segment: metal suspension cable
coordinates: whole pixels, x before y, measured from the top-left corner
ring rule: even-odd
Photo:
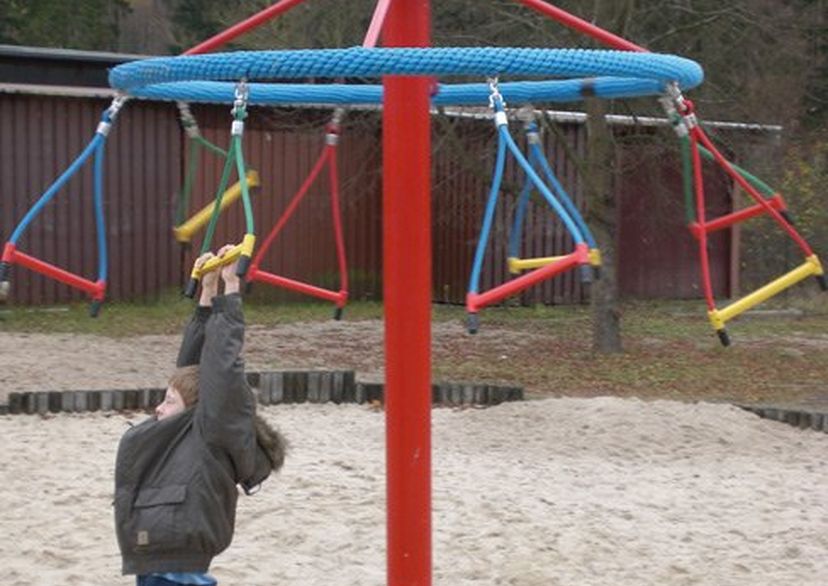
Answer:
[[[477,313],[479,309],[525,289],[574,266],[581,265],[588,269],[589,260],[588,245],[578,225],[570,216],[567,210],[555,197],[517,146],[509,132],[507,119],[502,98],[497,91],[496,82],[491,82],[492,92],[491,106],[495,113],[495,123],[498,135],[497,151],[494,174],[484,215],[483,223],[474,258],[467,296],[468,330],[476,334],[479,324]],[[575,244],[575,252],[551,261],[531,272],[495,287],[483,294],[479,293],[479,284],[483,261],[490,234],[505,167],[506,151],[510,152],[527,177],[527,183],[531,183],[542,195],[564,224]],[[590,271],[584,271],[581,279],[588,283],[592,277]]]
[[[303,198],[322,170],[330,155],[331,151],[327,149],[323,149],[323,153],[317,160],[313,168],[291,200],[282,215],[261,244],[253,261],[252,267],[258,269],[265,253],[294,212]]]
[[[518,203],[509,237],[508,254],[509,258],[516,258],[520,256],[520,245],[522,234],[522,227],[524,223],[530,195],[532,190],[532,185],[527,176],[524,183],[518,198]]]
[[[108,263],[103,194],[104,190],[103,185],[103,181],[104,149],[102,144],[100,148],[96,149],[93,167],[94,185],[93,195],[95,215],[96,231],[96,235],[98,250],[98,280],[107,282]]]
[[[704,188],[701,161],[698,149],[698,134],[690,133],[690,146],[695,189],[696,213],[696,220],[700,225],[698,241],[701,267],[703,290],[709,311],[715,310],[715,304],[709,267],[709,255],[707,243],[707,232],[704,228],[706,221]]]
[[[812,255],[813,251],[809,245],[780,213],[766,200],[742,174],[737,172],[719,151],[703,131],[697,126],[691,132],[697,135],[697,141],[712,153],[713,157],[732,179],[738,183],[752,198],[766,210],[801,249],[806,257]]]
[[[551,192],[518,147],[509,133],[508,129],[504,126],[499,127],[498,131],[503,137],[510,152],[536,188],[555,211],[562,221],[572,236],[576,245],[581,244],[586,244],[585,238],[578,225],[572,218],[565,208]]]
[[[247,173],[244,162],[242,141],[248,94],[246,83],[242,80],[237,87],[233,110],[233,121],[231,127],[231,141],[208,227],[202,242],[201,255],[209,251],[221,209],[221,205],[234,165],[238,174],[241,194],[244,206],[246,230],[242,242],[235,246],[221,257],[214,257],[199,268],[194,268],[184,292],[186,297],[194,297],[202,275],[215,270],[238,259],[237,275],[244,278],[249,268],[255,242],[254,221],[247,182]]]
[[[93,316],[97,314],[105,294],[108,265],[108,257],[106,245],[103,187],[104,147],[105,141],[115,117],[128,98],[119,93],[105,112],[93,138],[71,165],[54,181],[27,212],[14,230],[4,248],[0,264],[0,298],[5,298],[10,288],[8,276],[11,265],[17,263],[46,276],[87,292],[93,299],[91,310]],[[31,223],[65,185],[94,154],[93,179],[94,190],[93,199],[98,251],[98,280],[93,282],[60,268],[23,253],[17,249],[17,243]],[[251,30],[303,1],[299,0],[283,0],[223,32],[188,50],[185,54],[194,55],[210,51]],[[247,224],[252,227],[252,212],[244,180],[241,180],[244,203]],[[194,143],[220,153],[224,152],[202,138],[196,138]],[[239,147],[239,168],[244,168]],[[189,179],[192,171],[188,171]]]
[[[507,148],[505,139],[502,134],[498,132],[498,141],[496,154],[495,169],[485,211],[479,239],[476,249],[468,288],[470,293],[478,293],[481,270],[487,244],[492,225],[497,203],[497,198],[502,182],[505,164],[505,157]]]
[[[316,162],[298,190],[291,199],[284,211],[259,247],[253,259],[248,276],[248,282],[260,281],[335,302],[337,306],[335,312],[335,319],[341,318],[343,308],[348,296],[348,280],[339,199],[339,183],[336,151],[341,133],[341,118],[344,112],[341,108],[336,108],[330,122],[326,127],[325,144]],[[329,172],[329,189],[331,200],[331,211],[340,280],[340,290],[336,292],[264,271],[260,268],[265,254],[304,198],[327,163]],[[379,0],[372,17],[371,23],[361,46],[365,47],[374,47],[378,41],[390,3],[390,0]]]
[[[229,183],[230,176],[235,162],[237,146],[236,138],[232,136],[230,145],[215,198],[215,202],[211,216],[201,246],[200,255],[210,251],[212,241],[217,225],[218,220],[220,213],[221,204],[224,194]]]
[[[195,117],[192,114],[187,103],[183,102],[178,102],[181,124],[188,138],[187,168],[183,185],[178,195],[175,222],[177,227],[185,222],[190,202],[195,175],[198,169],[202,149],[206,149],[221,157],[226,159],[228,152],[202,137]]]
[[[284,0],[263,10],[191,48],[184,52],[183,55],[196,55],[210,52],[225,45],[241,35],[251,31],[303,2],[305,0]],[[184,220],[188,206],[192,181],[197,165],[197,161],[202,146],[218,155],[228,157],[228,152],[208,141],[200,134],[195,120],[186,108],[186,103],[183,108],[180,101],[179,106],[182,110],[182,123],[188,132],[191,147],[190,158],[183,188],[179,199],[179,203],[176,215],[176,225],[181,224]],[[243,193],[247,186],[241,180]],[[249,215],[246,208],[245,215]]]
[[[115,118],[126,101],[126,97],[119,94],[113,100],[109,107],[103,112],[94,136],[78,157],[69,166],[46,190],[24,216],[15,228],[11,236],[5,245],[0,263],[0,298],[6,298],[10,289],[9,272],[13,264],[18,264],[45,276],[56,280],[85,292],[92,298],[90,313],[93,317],[97,315],[105,294],[108,262],[106,240],[105,220],[103,208],[104,201],[103,168],[105,143]],[[96,229],[96,243],[98,248],[97,281],[92,281],[29,255],[18,250],[18,242],[33,221],[90,158],[93,158],[93,204]]]
[[[561,204],[566,210],[579,229],[590,248],[596,248],[597,244],[592,234],[572,200],[552,170],[544,154],[542,153],[538,144],[534,142],[530,144],[530,156],[540,167],[543,172]]]
[[[828,281],[819,259],[805,240],[796,230],[780,195],[750,173],[728,161],[719,151],[698,123],[691,102],[683,97],[679,88],[670,83],[667,88],[668,96],[662,99],[662,103],[681,140],[683,183],[687,216],[691,231],[698,238],[703,288],[710,320],[723,345],[727,346],[730,342],[724,326],[727,321],[809,276],[815,276],[822,290],[828,290]],[[707,245],[707,233],[755,216],[763,213],[768,214],[798,246],[806,257],[803,264],[722,310],[717,310],[713,296]],[[754,206],[740,210],[708,222],[705,217],[704,189],[701,162],[702,156],[715,162],[756,202]],[[640,53],[648,50],[574,16],[541,0],[516,0],[522,4],[544,14],[613,48]],[[693,191],[696,199],[695,222],[691,202]]]

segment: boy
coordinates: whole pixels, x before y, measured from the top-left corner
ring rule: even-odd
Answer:
[[[219,276],[216,271],[203,275],[199,306],[185,330],[175,370],[163,402],[158,406],[154,417],[128,430],[120,441],[116,464],[115,521],[124,574],[137,574],[137,586],[161,586],[192,584],[215,586],[217,582],[207,573],[212,558],[228,547],[233,535],[239,483],[247,494],[283,464],[285,443],[280,434],[255,415],[255,398],[247,385],[241,355],[245,327],[235,262],[220,269],[225,294],[218,296]],[[195,262],[201,267],[213,254],[207,253]],[[219,250],[219,257],[232,247],[228,245]]]

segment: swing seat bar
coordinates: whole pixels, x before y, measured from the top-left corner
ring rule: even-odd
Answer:
[[[560,260],[565,256],[552,256],[550,257],[540,257],[525,259],[514,257],[508,257],[507,262],[509,272],[513,274],[519,274],[525,270],[529,270],[539,268]],[[594,267],[599,268],[602,263],[600,250],[596,248],[589,249],[589,264]]]
[[[215,206],[215,200],[208,204],[186,221],[173,229],[174,236],[177,241],[183,244],[189,243],[197,231],[204,227],[211,219]],[[241,181],[234,184],[225,191],[221,199],[221,203],[219,209],[220,213],[241,197],[242,193]],[[247,181],[249,188],[255,188],[260,186],[260,179],[258,173],[254,170],[248,170],[246,174]]]
[[[303,282],[295,280],[258,269],[253,269],[248,272],[247,278],[248,282],[260,282],[279,287],[335,303],[338,308],[342,308],[346,305],[348,298],[348,291],[343,288],[338,291],[334,291],[326,289]]]
[[[6,273],[9,267],[16,264],[37,273],[65,284],[86,293],[95,301],[102,302],[105,296],[106,281],[100,280],[94,282],[90,280],[20,251],[10,242],[5,245],[2,257],[3,269],[2,281],[6,281]]]
[[[746,220],[769,212],[767,207],[760,203],[754,205],[720,217],[709,221],[705,221],[703,225],[698,222],[691,223],[688,227],[695,238],[700,238],[702,229],[708,233],[727,228],[733,225]],[[772,208],[778,211],[783,212],[787,210],[785,203],[781,195],[777,194],[773,197],[764,201]]]
[[[723,330],[726,322],[730,320],[803,280],[811,276],[823,277],[820,282],[824,282],[824,271],[820,261],[816,255],[810,255],[800,266],[722,309],[714,309],[707,312],[712,325],[718,331]]]
[[[564,256],[556,257],[554,261],[533,271],[481,293],[469,292],[466,298],[466,308],[469,313],[476,313],[481,309],[498,302],[509,296],[513,295],[541,282],[580,265],[590,265],[589,251],[586,244],[577,244],[574,252]]]

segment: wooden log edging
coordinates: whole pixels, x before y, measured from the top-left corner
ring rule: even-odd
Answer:
[[[816,411],[801,410],[769,406],[745,405],[738,405],[740,408],[753,413],[762,418],[781,422],[804,430],[807,429],[828,433],[828,413]]]
[[[377,382],[362,382],[356,380],[354,371],[348,370],[319,371],[286,370],[286,371],[247,372],[248,382],[255,393],[259,404],[268,405],[306,403],[382,403],[384,399],[384,384]],[[149,411],[164,399],[165,388],[142,388],[137,389],[89,390],[11,392],[6,405],[0,404],[0,415],[13,414],[44,415],[58,413]],[[436,406],[492,406],[505,402],[524,400],[523,388],[472,383],[443,383],[432,384],[432,403]]]

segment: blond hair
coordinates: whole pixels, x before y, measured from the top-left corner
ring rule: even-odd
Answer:
[[[179,367],[173,373],[168,380],[168,384],[176,390],[180,395],[186,407],[194,405],[198,400],[198,389],[199,373],[197,364],[191,366]]]

